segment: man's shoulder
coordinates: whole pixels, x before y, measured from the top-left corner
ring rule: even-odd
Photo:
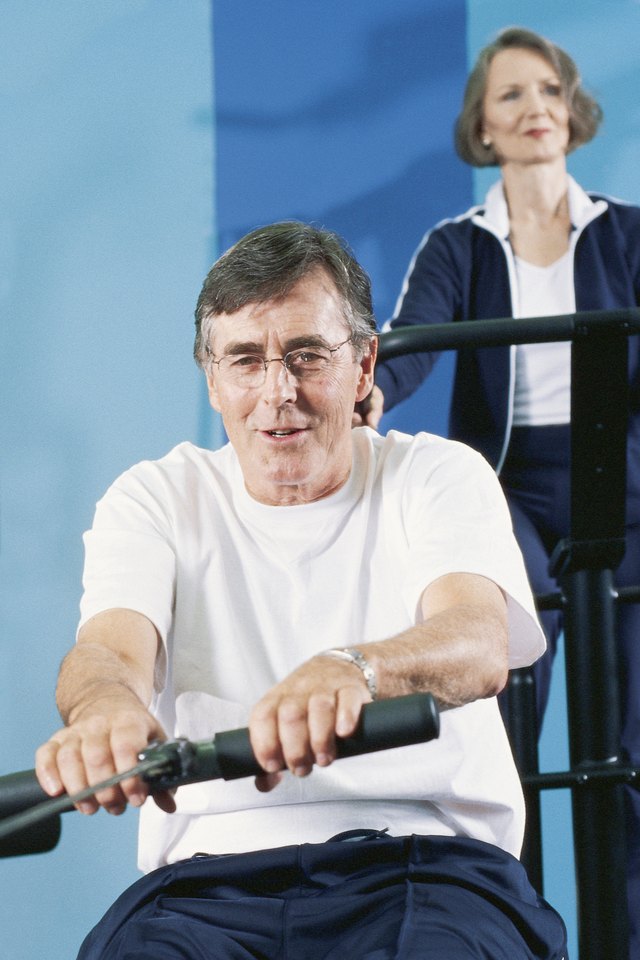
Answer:
[[[478,452],[465,443],[425,431],[410,433],[395,429],[391,429],[384,435],[371,430],[367,431],[372,435],[374,444],[377,449],[395,449],[408,453],[422,451],[436,455],[467,456],[474,458],[484,459]]]
[[[232,468],[229,444],[215,451],[199,447],[187,440],[175,446],[166,454],[160,458],[142,460],[132,466],[118,477],[112,486],[112,490],[140,486],[150,491],[170,488],[185,491],[198,484],[205,482],[215,474],[223,474]]]
[[[396,430],[390,430],[384,435],[370,431],[372,448],[381,470],[392,470],[403,464],[432,469],[440,465],[451,465],[454,469],[485,470],[493,471],[483,456],[477,451],[464,443],[424,431],[409,434]]]
[[[386,436],[374,436],[372,443],[375,458],[374,477],[371,489],[373,499],[378,498],[381,510],[388,514],[398,510],[411,523],[428,514],[474,524],[479,517],[502,516],[506,508],[506,502],[495,471],[481,453],[461,442],[424,432],[411,435],[390,429]]]

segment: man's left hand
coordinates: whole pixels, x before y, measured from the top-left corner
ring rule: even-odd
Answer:
[[[336,757],[336,737],[348,737],[355,731],[362,706],[372,699],[365,681],[358,668],[353,665],[319,655],[306,662],[268,692],[253,708],[249,724],[251,742],[256,758],[266,773],[256,779],[256,787],[265,792],[271,790],[280,781],[285,767],[298,777],[309,775],[314,765],[328,766]]]

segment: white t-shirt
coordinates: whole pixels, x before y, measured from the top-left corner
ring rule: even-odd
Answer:
[[[571,344],[567,341],[559,342],[522,344],[516,346],[516,373],[513,422],[515,426],[537,426],[570,423]],[[532,264],[518,257],[515,258],[518,284],[518,317],[552,316],[575,313],[575,294],[573,282],[573,248],[553,263],[545,267]]]
[[[164,644],[153,708],[168,734],[200,740],[245,724],[255,700],[298,665],[322,649],[385,639],[415,624],[424,587],[447,572],[479,573],[496,582],[508,596],[511,667],[529,665],[543,652],[544,643],[505,501],[493,471],[479,454],[458,443],[425,434],[412,437],[392,431],[385,438],[362,427],[353,431],[353,468],[346,484],[331,497],[302,506],[266,506],[249,497],[232,446],[211,452],[183,442],[160,461],[140,463],[121,476],[98,504],[93,528],[85,535],[86,559],[81,623],[105,609],[120,607],[141,611],[156,625]],[[178,789],[178,812],[167,816],[149,800],[141,812],[139,864],[144,871],[200,852],[230,853],[303,842],[321,842],[348,828],[389,828],[391,834],[438,834],[476,837],[519,854],[524,816],[521,790],[496,702],[492,697],[443,713],[438,741],[339,761],[300,780],[288,775],[272,793],[258,793],[252,780],[207,782]]]

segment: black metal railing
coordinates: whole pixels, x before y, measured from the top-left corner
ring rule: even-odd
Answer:
[[[397,328],[380,336],[379,359],[384,360],[409,353],[489,347],[538,342],[571,341],[571,511],[569,536],[560,543],[551,559],[550,570],[560,585],[559,593],[537,598],[538,608],[563,610],[567,688],[567,708],[570,770],[541,774],[538,765],[537,725],[533,676],[527,668],[511,672],[508,727],[527,802],[527,831],[523,858],[535,887],[542,890],[543,876],[541,837],[540,790],[566,788],[571,790],[576,878],[580,960],[628,960],[628,918],[620,892],[626,888],[626,860],[624,784],[639,785],[640,768],[622,763],[620,756],[620,694],[618,684],[618,656],[614,627],[616,603],[634,603],[640,601],[640,586],[615,589],[612,576],[625,551],[626,443],[628,419],[628,337],[640,332],[640,309],[624,309],[535,318],[510,318]]]

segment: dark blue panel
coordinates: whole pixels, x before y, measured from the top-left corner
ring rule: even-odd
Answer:
[[[217,150],[217,210],[220,250],[258,224],[294,217],[320,223],[344,235],[372,277],[377,317],[381,323],[391,314],[410,258],[423,233],[439,219],[463,211],[472,201],[472,173],[454,155],[451,133],[466,76],[465,3],[460,0],[371,0],[365,4],[330,0],[319,3],[301,3],[297,0],[216,0],[214,7],[215,79]],[[385,428],[395,424],[411,431],[423,427],[444,431],[450,364],[446,362],[427,388],[429,413],[425,417],[423,399],[412,399],[384,420]]]

